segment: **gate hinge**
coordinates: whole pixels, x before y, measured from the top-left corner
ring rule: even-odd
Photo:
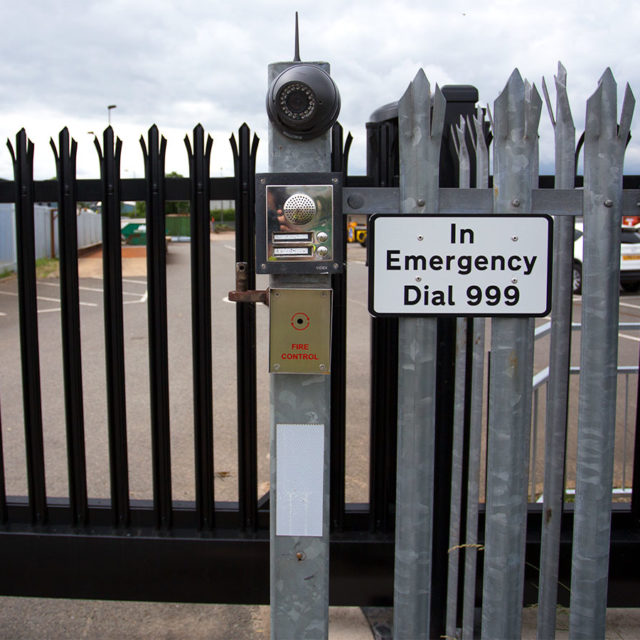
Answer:
[[[245,262],[236,262],[236,290],[230,291],[228,297],[231,302],[252,303],[261,302],[268,306],[269,304],[269,288],[262,290],[248,290],[248,264]]]

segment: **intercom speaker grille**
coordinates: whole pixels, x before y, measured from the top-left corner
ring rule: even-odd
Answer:
[[[313,221],[317,211],[314,200],[308,195],[302,193],[298,193],[289,197],[285,202],[283,206],[283,213],[287,221],[291,224],[297,226],[301,226],[306,225]]]

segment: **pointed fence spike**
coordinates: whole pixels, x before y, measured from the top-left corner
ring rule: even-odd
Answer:
[[[562,66],[562,73],[555,77],[556,91],[556,114],[558,121],[563,123],[575,130],[573,119],[569,102],[567,88],[567,75],[566,70]]]
[[[487,111],[487,116],[489,120],[491,129],[492,133],[493,131],[493,136],[496,138],[497,134],[495,130],[495,125],[492,111],[490,105],[487,103],[486,107]]]
[[[184,142],[187,149],[187,152],[190,160],[192,159],[194,154],[193,151],[191,144],[190,139],[188,135],[185,135]]]
[[[467,116],[468,120],[467,121],[467,127],[470,133],[471,144],[472,144],[475,153],[477,154],[478,150],[478,143],[477,141],[478,133],[475,120],[477,116]]]
[[[553,128],[557,127],[556,126],[556,122],[551,104],[550,98],[545,78],[542,76],[542,87],[546,105]]]
[[[53,152],[55,158],[56,164],[59,160],[59,156],[57,148],[53,138],[52,136],[50,139],[50,146]]]
[[[444,130],[444,126],[446,107],[446,99],[439,86],[437,84],[433,99],[433,112],[431,118],[431,138],[441,138]]]
[[[527,81],[525,85],[525,128],[524,135],[525,139],[538,139],[538,130],[542,108],[542,99],[535,85],[529,85]]]
[[[451,125],[451,138],[453,143],[454,149],[458,158],[460,158],[460,147],[458,139],[458,129],[456,125]]]
[[[635,98],[629,84],[627,84],[625,90],[618,134],[619,138],[625,146],[626,146],[630,132],[632,118],[635,107]]]
[[[555,76],[556,82],[560,82],[565,88],[567,84],[567,71],[562,62],[558,61],[558,69],[557,76]]]

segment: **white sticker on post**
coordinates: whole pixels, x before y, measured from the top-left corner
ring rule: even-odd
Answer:
[[[324,424],[276,424],[276,474],[277,478],[276,535],[283,536],[323,536],[324,440]]]

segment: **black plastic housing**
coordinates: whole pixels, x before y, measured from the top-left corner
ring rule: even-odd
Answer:
[[[330,76],[317,65],[300,63],[287,68],[276,77],[270,85],[266,100],[268,116],[275,127],[284,135],[292,139],[303,140],[313,139],[328,131],[337,120],[341,105],[340,96],[336,85]]]

